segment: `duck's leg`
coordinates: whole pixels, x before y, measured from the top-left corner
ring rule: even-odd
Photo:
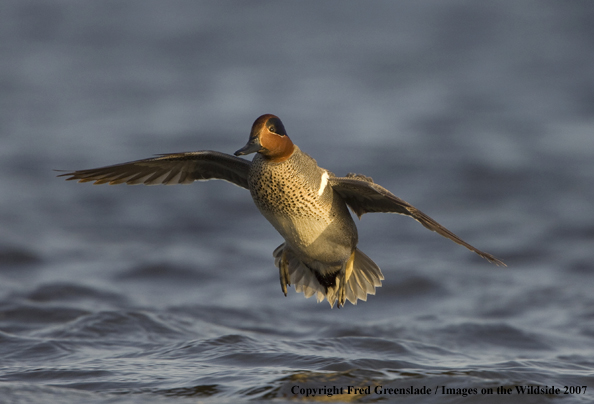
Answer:
[[[339,281],[338,300],[337,307],[339,308],[345,304],[346,298],[346,284],[352,273],[355,255],[355,251],[353,251],[351,255],[345,264],[343,269],[342,269],[337,277]]]
[[[289,264],[286,255],[286,251],[287,250],[283,249],[279,267],[279,273],[281,288],[285,296],[287,296],[287,286],[290,286],[289,268]]]

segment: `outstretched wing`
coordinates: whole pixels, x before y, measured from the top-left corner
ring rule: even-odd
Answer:
[[[344,199],[347,204],[359,218],[365,213],[370,212],[375,212],[396,213],[410,216],[419,222],[425,227],[465,247],[491,262],[499,266],[507,266],[502,262],[490,254],[481,251],[461,239],[453,233],[422,212],[403,200],[397,197],[387,190],[379,185],[374,183],[371,178],[360,175],[349,174],[347,177],[330,177],[329,182],[333,189]]]
[[[107,183],[111,185],[124,183],[132,185],[141,184],[151,185],[164,184],[188,184],[197,180],[222,179],[244,188],[248,189],[247,177],[251,163],[246,160],[223,153],[212,151],[198,151],[194,152],[163,154],[156,157],[92,169],[80,170],[66,173],[58,176],[69,176],[68,180],[78,180],[78,182],[89,182],[94,181],[94,185]]]

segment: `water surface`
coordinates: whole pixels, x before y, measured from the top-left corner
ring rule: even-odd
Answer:
[[[594,395],[594,208],[594,43],[591,1],[531,3],[502,0],[487,2],[423,0],[412,3],[324,1],[278,2],[109,1],[94,3],[5,0],[0,9],[0,403],[120,403],[340,401],[366,402],[401,401],[430,403],[591,402]],[[245,144],[253,119],[264,113],[279,114],[293,140],[324,167],[340,175],[362,172],[431,216],[474,245],[503,259],[510,267],[498,268],[403,216],[368,214],[359,222],[360,248],[380,265],[387,280],[368,301],[338,310],[293,292],[283,297],[271,253],[283,240],[257,212],[247,191],[220,181],[173,187],[92,186],[59,180],[51,169],[82,169],[143,158],[159,153],[209,149],[231,153]],[[518,394],[517,386],[560,387],[560,394]],[[407,388],[432,394],[392,394]],[[511,389],[511,394],[497,394],[497,388]]]

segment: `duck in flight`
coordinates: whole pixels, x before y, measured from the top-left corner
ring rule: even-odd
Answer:
[[[93,182],[97,184],[188,184],[199,180],[222,179],[249,190],[255,204],[262,214],[285,240],[273,253],[283,293],[287,296],[287,286],[294,285],[297,292],[308,298],[316,294],[318,303],[326,299],[332,306],[342,307],[348,299],[353,305],[360,299],[366,302],[367,294],[374,294],[384,277],[379,267],[366,255],[357,248],[358,232],[348,207],[360,218],[364,213],[373,212],[396,213],[412,217],[425,227],[465,247],[498,266],[506,266],[503,262],[467,243],[425,214],[376,183],[370,177],[351,173],[339,178],[329,171],[318,166],[316,161],[291,141],[280,119],[273,114],[265,114],[256,119],[252,127],[248,142],[232,156],[221,152],[209,151],[163,154],[156,157],[93,169],[79,170],[59,175],[80,182]],[[235,156],[251,154],[257,153],[251,162]]]

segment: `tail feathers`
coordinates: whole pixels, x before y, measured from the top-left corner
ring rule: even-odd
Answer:
[[[312,270],[305,265],[299,260],[291,249],[282,244],[272,253],[275,259],[275,265],[280,269],[283,252],[288,263],[288,270],[290,283],[294,285],[296,292],[303,293],[307,299],[316,294],[316,299],[318,303],[326,299],[332,308],[338,299],[340,282],[340,277],[337,275],[335,286],[327,288],[321,285]],[[368,294],[375,295],[375,287],[380,287],[384,277],[379,267],[366,255],[358,249],[356,249],[351,274],[347,270],[346,291],[346,299],[355,305],[358,299],[366,301]]]
[[[352,272],[346,282],[346,297],[352,304],[356,304],[358,298],[359,299],[366,302],[368,294],[375,295],[375,287],[381,287],[384,277],[379,267],[368,256],[358,249],[356,249]]]
[[[304,293],[305,297],[309,298],[315,294],[318,303],[324,300],[325,294],[325,288],[321,285],[320,285],[315,276],[299,259],[297,259],[291,249],[285,248],[285,244],[283,242],[273,253],[275,260],[275,265],[280,271],[280,267],[283,251],[285,252],[288,263],[288,268],[290,284],[295,285],[295,290],[299,293]]]

